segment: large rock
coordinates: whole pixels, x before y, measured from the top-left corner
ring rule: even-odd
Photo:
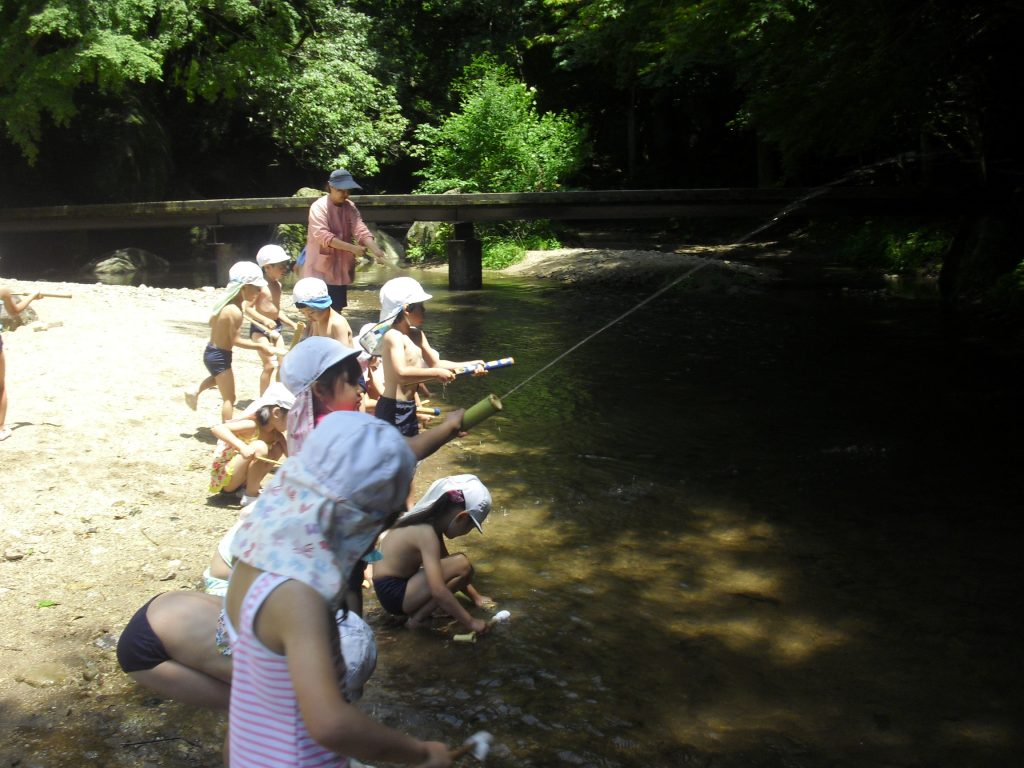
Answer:
[[[131,274],[140,271],[152,273],[166,271],[169,267],[168,261],[153,253],[142,249],[129,247],[116,250],[103,255],[89,263],[83,270],[99,275]]]
[[[368,228],[374,236],[378,247],[385,253],[385,261],[390,264],[396,266],[400,264],[404,261],[406,255],[404,246],[394,237],[381,229],[376,224],[369,222],[365,222]],[[368,257],[373,257],[368,253]]]
[[[38,316],[32,306],[28,307],[19,314],[11,316],[7,314],[2,302],[0,302],[0,328],[4,331],[12,331],[23,325],[30,324],[38,320]]]

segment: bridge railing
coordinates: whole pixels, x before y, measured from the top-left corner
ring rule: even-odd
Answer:
[[[959,211],[964,204],[949,194],[910,188],[848,187],[825,187],[810,189],[783,188],[775,189],[730,188],[422,195],[367,195],[353,196],[365,220],[379,224],[421,221],[454,222],[454,238],[448,241],[449,285],[454,289],[473,289],[482,287],[482,250],[473,232],[473,223],[513,220],[596,220],[689,217],[757,217],[766,222],[796,210],[802,215],[835,216],[853,214],[889,215],[902,213]],[[84,233],[100,230],[189,227],[231,227],[306,223],[311,197],[172,201],[0,209],[0,236],[61,231]]]
[[[774,216],[787,206],[797,203],[806,211],[826,215],[861,213],[895,213],[949,209],[956,203],[950,195],[910,188],[835,187],[811,189],[797,188],[760,189],[734,188],[421,195],[360,195],[352,197],[367,221],[386,223],[421,221],[474,222],[532,219],[584,220],[688,217]],[[229,226],[305,223],[312,198],[308,197],[170,201],[0,209],[0,233],[160,227]]]

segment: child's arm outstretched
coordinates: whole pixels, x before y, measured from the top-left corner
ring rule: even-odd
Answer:
[[[421,741],[374,721],[344,699],[338,685],[329,638],[337,629],[328,619],[328,613],[322,597],[304,584],[289,582],[280,586],[265,604],[263,630],[269,634],[268,639],[280,638],[300,711],[310,736],[326,749],[370,763],[384,762],[414,765],[424,768],[446,768],[452,764],[447,747],[443,743]]]
[[[406,442],[418,460],[423,460],[435,452],[454,437],[466,434],[461,428],[462,420],[465,413],[464,409],[457,409],[446,414],[444,420],[438,425],[428,430],[423,431],[412,437],[406,438]]]
[[[12,292],[7,288],[0,288],[0,298],[8,314],[12,316],[20,314],[23,311],[35,300],[42,298],[43,294],[37,291],[26,296],[19,301],[14,300]]]
[[[436,379],[444,383],[455,380],[455,374],[447,368],[436,366],[423,367],[416,365],[407,365],[402,334],[399,330],[389,330],[384,335],[381,346],[381,356],[387,363],[385,370],[391,370],[403,385],[412,385]]]
[[[473,369],[473,376],[487,375],[488,371],[485,367],[485,361],[481,359],[461,362],[454,362],[439,358],[439,353],[430,346],[425,334],[421,330],[420,347],[425,365],[434,368],[441,368],[454,372],[462,368]]]

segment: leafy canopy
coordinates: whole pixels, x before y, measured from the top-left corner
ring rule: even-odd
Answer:
[[[37,159],[46,120],[63,129],[72,126],[85,99],[103,96],[150,102],[153,112],[158,114],[162,91],[180,92],[187,102],[204,101],[247,114],[253,127],[267,131],[279,147],[299,160],[324,167],[344,163],[358,172],[376,172],[379,155],[393,153],[405,128],[392,89],[381,85],[372,74],[377,59],[367,46],[368,20],[343,3],[321,0],[0,0],[0,129],[31,163]]]
[[[584,131],[577,117],[568,113],[538,113],[535,90],[517,79],[511,69],[483,56],[465,68],[463,78],[453,86],[460,100],[460,112],[449,114],[438,126],[420,125],[414,133],[420,144],[413,152],[426,161],[426,167],[417,174],[424,179],[417,191],[439,193],[457,188],[464,192],[516,192],[555,190],[582,166],[587,153]]]

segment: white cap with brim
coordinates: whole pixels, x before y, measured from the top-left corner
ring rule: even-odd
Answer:
[[[380,291],[380,297],[381,307],[379,321],[382,322],[398,315],[405,306],[426,301],[432,298],[431,294],[426,293],[417,281],[410,277],[399,277],[388,281],[383,285]]]
[[[273,244],[262,246],[257,253],[256,260],[258,266],[263,267],[272,264],[290,261],[290,258],[281,246]]]
[[[283,382],[272,382],[267,388],[263,394],[253,401],[243,415],[254,413],[264,406],[276,406],[288,411],[294,407],[295,397]]]
[[[396,524],[400,525],[404,519],[420,515],[430,509],[443,495],[453,492],[461,493],[464,500],[465,508],[476,528],[482,533],[482,524],[490,512],[492,501],[489,491],[475,475],[463,474],[442,478],[434,482],[423,496],[411,509],[400,516]]]
[[[261,269],[257,264],[247,261],[242,261],[234,264],[229,271],[229,285],[234,284],[244,285],[248,284],[258,287],[265,287],[268,283],[264,277]]]
[[[299,279],[295,284],[292,293],[293,302],[297,305],[304,305],[316,309],[327,309],[333,304],[328,291],[327,285],[322,279],[313,277]]]
[[[267,286],[267,282],[263,275],[262,270],[258,265],[252,262],[244,261],[233,264],[229,271],[229,279],[225,290],[211,312],[211,319],[217,317],[224,308],[236,298],[244,285],[252,285],[259,288]]]

